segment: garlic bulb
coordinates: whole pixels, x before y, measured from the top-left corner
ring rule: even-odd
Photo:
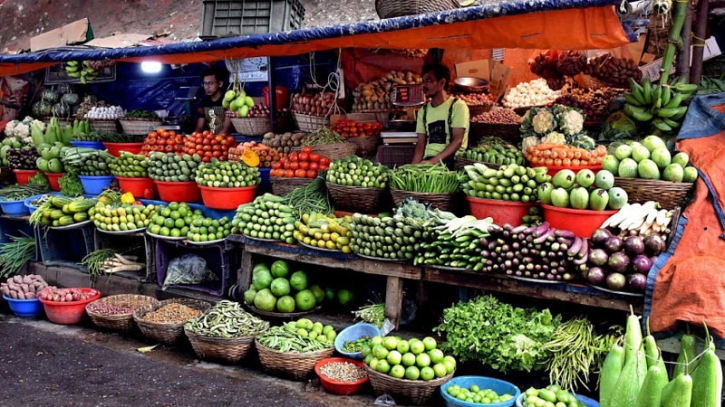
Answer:
[[[537,79],[530,82],[524,82],[511,89],[504,97],[502,102],[505,107],[512,108],[539,106],[546,105],[553,102],[559,97],[561,92],[551,90],[544,79]]]
[[[120,117],[125,117],[126,111],[122,107],[118,106],[97,106],[92,108],[86,113],[85,118],[89,119],[108,120],[114,120]]]

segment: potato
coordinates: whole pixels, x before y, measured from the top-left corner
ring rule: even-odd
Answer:
[[[68,302],[74,301],[78,301],[77,294],[69,294],[71,293],[67,294],[66,293],[65,300]]]
[[[23,277],[23,283],[26,284],[31,284],[34,280],[34,276],[27,275]]]
[[[18,284],[23,282],[23,277],[18,275],[17,275],[13,277],[14,282]]]
[[[10,295],[10,291],[8,287],[6,286],[2,287],[1,286],[0,291],[4,296],[9,297]]]
[[[25,296],[26,299],[35,299],[36,297],[35,293],[31,293],[33,292],[29,293],[26,293]]]
[[[18,297],[18,292],[16,291],[10,291],[10,297],[14,299],[17,299]]]
[[[26,299],[26,297],[24,293],[22,292],[18,292],[17,295],[17,299]]]

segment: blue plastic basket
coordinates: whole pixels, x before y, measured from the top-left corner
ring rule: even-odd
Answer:
[[[42,303],[37,298],[33,299],[25,299],[23,300],[10,298],[3,295],[2,298],[8,301],[10,308],[16,316],[21,317],[30,318],[35,317],[39,315],[43,312],[44,308]]]
[[[344,351],[344,344],[347,342],[355,341],[363,337],[368,336],[371,338],[377,336],[381,336],[381,332],[377,326],[367,323],[359,323],[348,327],[341,331],[337,336],[335,340],[335,348],[338,353],[350,358],[362,360],[363,358],[362,352],[356,352],[352,353]]]
[[[115,178],[112,174],[107,176],[79,176],[84,190],[86,194],[93,195],[98,195],[102,193],[104,188],[108,188],[111,182]]]
[[[5,215],[12,216],[25,216],[30,214],[29,209],[25,206],[24,201],[0,201],[0,207]]]
[[[585,396],[581,395],[576,395],[577,400],[582,403],[584,404],[588,407],[599,407],[599,402],[595,400]],[[521,394],[521,395],[516,398],[516,407],[523,407],[523,401],[525,397],[524,393]]]
[[[260,175],[261,181],[257,189],[257,194],[262,194],[266,192],[271,192],[271,188],[270,175],[271,168],[259,168]]]
[[[70,144],[75,147],[84,148],[89,148],[99,150],[105,150],[106,148],[103,143],[104,142],[86,141],[71,141]]]
[[[449,395],[447,391],[448,387],[456,384],[462,388],[470,388],[470,386],[475,385],[482,389],[490,389],[494,391],[499,395],[506,394],[510,394],[514,397],[504,403],[494,403],[484,405],[487,407],[512,407],[521,394],[520,389],[511,383],[498,379],[480,376],[461,376],[452,379],[441,386],[440,391],[446,402],[446,407],[479,407],[483,404],[477,403],[471,403],[460,400]]]

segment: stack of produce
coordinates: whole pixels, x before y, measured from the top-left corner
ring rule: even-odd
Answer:
[[[323,325],[319,322],[314,323],[310,320],[306,318],[298,319],[300,320],[288,322],[281,326],[273,327],[258,337],[260,343],[266,347],[282,352],[302,353],[318,351],[328,349],[333,347],[337,333],[331,325]]]
[[[539,51],[529,59],[528,64],[531,72],[540,76],[547,81],[548,86],[552,89],[559,90],[565,85],[565,76],[572,77],[578,75],[585,68],[587,61],[586,54],[576,51],[569,50],[565,51],[552,50]]]
[[[466,195],[477,198],[511,201],[534,202],[538,199],[537,188],[551,180],[545,167],[531,168],[514,164],[501,166],[496,170],[488,167],[480,162],[464,167],[466,178],[461,188]]]
[[[142,321],[154,323],[173,324],[184,324],[190,320],[199,317],[204,313],[201,310],[193,308],[183,304],[177,303],[169,303],[159,308],[144,314],[141,318]]]
[[[94,61],[84,61],[86,60],[78,61],[73,60],[71,61],[67,61],[64,67],[67,75],[72,78],[78,78],[81,84],[85,84],[89,81],[92,81],[98,77],[104,65],[100,65]]]
[[[624,106],[624,113],[644,127],[651,125],[650,131],[658,131],[662,133],[677,132],[687,112],[687,106],[682,103],[688,99],[698,90],[697,84],[687,84],[683,76],[671,85],[652,84],[648,76],[642,80],[642,84],[638,83],[639,79],[629,79],[630,93],[625,95],[626,102]]]
[[[371,339],[371,346],[363,349],[366,364],[373,370],[400,379],[428,381],[446,376],[453,373],[456,367],[456,361],[453,356],[447,355],[439,348],[435,339],[431,337],[426,337],[422,340],[415,338],[404,340],[394,336],[388,336],[382,337],[378,336]]]
[[[7,150],[6,155],[7,163],[9,168],[15,170],[15,169],[22,170],[34,170],[38,168],[36,164],[40,156],[32,146],[26,146],[19,149],[11,148]]]
[[[533,206],[529,208],[527,215],[522,216],[522,225],[527,226],[537,226],[543,223],[543,212],[541,206]]]
[[[524,155],[516,146],[497,137],[486,137],[481,140],[478,145],[465,151],[456,153],[456,157],[461,157],[469,160],[499,165],[509,165],[511,164],[524,165]]]
[[[290,272],[290,266],[283,260],[277,260],[269,267],[263,263],[256,264],[253,269],[252,285],[244,294],[245,302],[249,305],[253,305],[258,309],[263,311],[288,313],[310,311],[317,305],[322,303],[325,298],[325,292],[318,286],[308,286],[308,275],[303,271]]]
[[[36,142],[38,135],[43,139],[43,132],[45,128],[45,124],[28,116],[22,121],[14,120],[6,124],[4,132],[6,137],[2,140],[0,150],[0,161],[3,167],[9,166],[8,151],[15,150],[12,154],[17,165],[16,157],[23,154],[19,152],[31,149]],[[31,137],[31,129],[33,134],[35,138]]]
[[[120,156],[113,161],[109,166],[112,174],[118,177],[127,178],[148,178],[148,170],[150,163],[148,159],[143,155],[135,155],[125,151],[121,151]]]
[[[359,112],[370,111],[374,112],[391,110],[393,107],[390,97],[391,91],[395,85],[411,85],[422,84],[422,76],[411,72],[403,72],[393,71],[384,76],[368,83],[360,83],[353,92],[354,99],[353,106],[353,112]]]
[[[540,389],[532,388],[527,389],[524,393],[523,406],[526,407],[535,407],[537,403],[542,404],[549,402],[556,404],[559,403],[563,403],[568,406],[575,407],[585,407],[587,405],[577,399],[575,394],[571,394],[557,385],[550,385],[545,388]]]
[[[357,122],[356,120],[342,120],[331,126],[331,130],[341,135],[345,138],[349,138],[371,136],[379,136],[383,128],[382,124],[378,122],[369,123]]]
[[[633,80],[638,81],[642,79],[642,71],[632,59],[628,59],[615,57],[610,53],[605,53],[589,59],[586,66],[583,71],[584,74],[589,75],[605,83],[621,88],[626,86],[629,80]]]
[[[378,163],[374,163],[369,160],[355,156],[350,156],[342,159],[334,160],[331,164],[326,176],[326,180],[331,183],[341,185],[368,188],[386,188],[389,180],[389,172],[388,168]]]
[[[92,95],[86,95],[78,106],[74,113],[75,118],[79,119],[85,119],[87,114],[92,108],[97,107],[105,107],[106,105],[105,101],[99,101],[96,96]],[[48,113],[40,116],[45,116],[50,115],[50,107]]]
[[[100,176],[111,175],[111,166],[115,161],[115,157],[106,150],[94,150],[95,152],[89,152],[82,157],[80,165],[78,169],[78,174],[84,176]]]
[[[285,199],[268,193],[258,197],[251,203],[239,206],[235,217],[232,223],[244,236],[261,239],[278,240],[289,244],[293,244],[297,241],[293,237],[295,217],[294,208],[290,205],[286,205]]]
[[[299,178],[316,178],[319,171],[326,171],[330,166],[331,162],[329,158],[313,152],[309,146],[304,146],[301,153],[293,152],[282,158],[278,163],[274,163],[270,172],[270,176],[274,177]]]
[[[714,339],[710,336],[706,325],[703,320],[705,337],[704,350],[700,352],[697,345],[697,337],[688,330],[680,338],[680,351],[671,378],[670,378],[660,350],[654,337],[647,331],[643,332],[638,317],[632,312],[627,320],[623,346],[615,343],[609,352],[602,367],[599,391],[599,398],[602,406],[615,407],[624,407],[636,405],[673,405],[685,407],[717,406],[721,404],[722,392],[722,365],[715,352]]]
[[[78,121],[77,119],[71,124],[66,125],[63,129],[64,135],[63,139],[66,140],[68,139],[68,133],[70,133],[70,139],[74,141],[95,141],[96,139],[91,134],[90,122],[86,119]]]
[[[168,131],[161,129],[149,133],[143,142],[142,151],[144,155],[149,156],[151,152],[174,153],[180,154],[184,146],[184,138],[183,136],[172,131]]]
[[[601,227],[619,231],[618,235],[623,238],[627,236],[638,236],[643,238],[655,234],[666,240],[671,231],[669,227],[674,215],[674,210],[660,209],[659,204],[654,201],[648,201],[643,204],[637,203],[626,203],[617,213],[613,215],[604,222]]]
[[[551,90],[548,86],[546,80],[542,79],[536,79],[530,82],[522,82],[515,87],[510,89],[508,93],[504,97],[502,103],[505,107],[514,109],[527,107],[548,105],[553,102],[560,96],[560,92]]]
[[[74,197],[82,196],[85,192],[81,181],[79,177],[74,173],[68,172],[58,179],[61,194],[65,196]]]
[[[331,111],[335,109],[335,93],[331,92],[326,92],[322,93],[315,93],[314,95],[306,94],[297,94],[292,97],[292,112],[307,115],[321,117],[326,117]]]
[[[273,164],[279,162],[285,154],[264,144],[258,143],[255,140],[250,142],[245,142],[233,148],[229,148],[228,157],[228,161],[242,161],[242,157],[244,150],[249,149],[257,155],[259,159],[259,168],[273,168]]]
[[[41,157],[36,161],[37,168],[44,172],[57,173],[61,173],[65,172],[65,168],[61,159],[65,147],[60,142],[56,142],[54,146],[47,145],[39,149]]]
[[[485,93],[462,93],[454,92],[452,95],[453,97],[463,101],[470,107],[473,106],[486,106],[494,104],[493,96]]]
[[[87,291],[77,288],[60,288],[53,286],[47,286],[40,291],[37,296],[39,298],[46,301],[59,302],[73,302],[84,301],[99,295],[97,291],[92,289]]]
[[[197,154],[193,156],[186,154],[182,156],[171,153],[162,153],[154,152],[149,155],[149,166],[148,171],[149,177],[157,181],[172,182],[193,182],[196,178],[198,166],[200,166],[201,160]]]
[[[486,259],[482,258],[480,240],[489,235],[488,229],[493,225],[492,218],[479,220],[469,215],[459,218],[449,212],[436,211],[432,213],[432,221],[429,232],[424,232],[425,242],[421,244],[420,248],[414,260],[414,265],[421,265],[442,266],[460,268],[476,271],[481,271],[485,264]]]
[[[84,116],[85,118],[91,120],[113,120],[117,119],[126,115],[126,111],[120,106],[93,106]]]
[[[297,241],[307,245],[330,250],[339,250],[346,254],[351,252],[350,242],[352,234],[349,230],[349,224],[352,219],[350,216],[339,218],[318,213],[303,214],[301,221],[295,221],[295,229],[293,236]]]
[[[407,217],[400,214],[390,217],[379,218],[355,213],[349,227],[352,234],[352,241],[351,246],[354,253],[366,256],[388,259],[405,260],[413,259],[418,252],[425,228],[425,220]]]
[[[242,337],[255,336],[269,329],[269,322],[260,319],[244,311],[238,303],[226,300],[222,300],[199,316],[188,321],[184,327],[186,332],[209,337],[222,338],[238,338]]]
[[[571,145],[566,145],[559,142],[549,142],[545,141],[539,144],[532,145],[528,145],[525,140],[524,145],[526,145],[525,156],[528,162],[532,165],[538,168],[545,167],[555,168],[560,167],[577,168],[589,166],[598,166],[603,163],[606,153],[606,149],[601,144],[595,148],[589,148],[594,145],[589,140],[585,141],[586,147],[584,148]],[[551,135],[545,137],[541,140],[547,140]]]
[[[514,396],[508,393],[499,394],[491,389],[482,389],[477,385],[474,384],[468,387],[462,387],[456,384],[449,386],[446,390],[447,394],[457,399],[468,403],[481,404],[496,404],[503,403],[513,398]],[[578,407],[585,407],[583,404]]]
[[[259,170],[256,166],[250,166],[242,162],[223,162],[215,159],[209,163],[203,162],[199,165],[196,175],[196,183],[202,186],[217,188],[238,188],[254,186],[258,184],[261,180]]]
[[[686,182],[691,183],[696,181],[698,174],[696,167],[688,166],[689,158],[687,153],[682,152],[678,153],[673,157],[662,139],[655,135],[651,135],[644,138],[642,142],[618,143],[612,145],[613,153],[604,157],[602,164],[603,168],[612,172],[615,176],[623,178],[637,178],[675,182]]]
[[[222,103],[223,108],[228,110],[236,114],[236,117],[247,117],[252,107],[254,106],[254,101],[251,97],[247,95],[245,91],[240,89],[236,90],[230,89],[225,94]],[[218,131],[221,129],[214,129]]]
[[[542,225],[529,227],[523,226],[512,227],[508,225],[495,228],[489,228],[490,237],[484,238],[480,242],[483,248],[481,255],[484,260],[483,272],[501,273],[514,276],[521,277],[554,281],[571,281],[578,277],[586,267],[588,245],[586,239],[575,237],[573,232],[551,228],[545,221]]]
[[[527,112],[522,121],[520,130],[524,137],[535,137],[533,144],[544,143],[551,143],[570,144],[577,147],[581,147],[590,149],[594,149],[594,141],[583,133],[583,126],[585,121],[585,117],[579,109],[556,104],[551,107],[532,108]],[[578,144],[586,140],[590,143],[584,144]],[[524,151],[526,151],[526,143],[524,143]],[[539,141],[538,137],[545,137]]]
[[[59,227],[66,226],[90,220],[88,211],[97,204],[98,199],[88,199],[81,197],[73,199],[62,196],[52,196],[48,201],[42,205],[31,215],[29,220],[31,224],[40,224],[44,226]]]
[[[585,276],[589,283],[598,286],[602,286],[615,291],[628,291],[638,293],[644,293],[647,279],[647,274],[659,255],[666,250],[665,240],[658,235],[651,235],[644,238],[637,236],[628,236],[624,238],[614,235],[607,228],[599,228],[591,235],[591,246],[588,256],[588,269]]]
[[[325,127],[323,127],[309,134],[305,139],[302,146],[317,146],[333,144],[345,143],[346,139],[338,133]]]
[[[26,185],[9,185],[0,189],[0,201],[10,202],[15,201],[23,201],[32,196],[41,194],[47,192],[49,188],[31,184]]]
[[[594,89],[588,88],[581,88],[565,85],[562,89],[562,96],[558,98],[554,103],[577,108],[583,111],[586,117],[588,123],[592,122],[599,123],[602,118],[602,114],[608,110],[612,102],[615,98],[624,96],[624,90],[619,88],[606,87]]]
[[[488,112],[485,112],[471,118],[471,123],[494,124],[515,124],[517,125],[521,123],[522,118],[511,109],[494,109]]]
[[[125,116],[126,119],[155,120],[160,120],[160,119],[157,113],[143,109],[133,109],[135,110],[128,111]]]
[[[210,132],[206,131],[202,133],[195,132],[183,140],[183,146],[181,152],[190,156],[198,155],[202,162],[211,162],[213,158],[225,162],[228,158],[229,149],[237,146],[236,140],[232,136],[216,135]]]
[[[286,154],[291,152],[293,148],[301,147],[306,137],[306,133],[293,133],[275,134],[270,132],[263,135],[262,144],[270,147],[282,153]]]
[[[122,231],[132,231],[144,229],[149,226],[157,210],[156,206],[152,204],[146,206],[125,204],[120,205],[106,204],[99,201],[95,206],[88,211],[90,217],[98,229],[117,232]]]
[[[0,284],[0,291],[4,297],[15,299],[35,299],[39,293],[49,285],[45,281],[41,275],[29,274],[28,275],[22,276],[17,275],[9,278],[4,282]]]
[[[322,178],[316,178],[303,187],[296,188],[290,192],[285,197],[285,202],[289,203],[298,219],[302,219],[307,214],[317,213],[325,215],[332,215],[334,212],[334,207],[331,202],[330,196],[326,187],[325,182]]]
[[[596,175],[590,170],[584,169],[576,173],[570,169],[561,170],[552,178],[551,183],[547,182],[538,187],[538,198],[542,203],[562,208],[568,208],[599,211],[609,210],[619,210],[627,203],[628,195],[622,188],[614,187],[614,176],[608,170],[601,170]]]
[[[396,168],[390,172],[390,188],[399,190],[413,192],[439,194],[451,194],[457,192],[460,184],[460,177],[459,173],[450,170],[442,163],[436,164],[407,164]]]
[[[223,217],[217,220],[210,217],[195,216],[189,228],[189,230],[186,236],[189,241],[196,242],[206,242],[225,239],[229,235],[238,231],[233,228],[232,224],[226,216]]]
[[[193,210],[185,203],[170,202],[167,206],[157,206],[155,214],[150,217],[151,221],[148,226],[148,232],[157,235],[164,236],[168,236],[176,238],[187,236],[194,221],[197,218],[203,217],[201,210],[197,209]]]
[[[24,235],[20,237],[10,236],[10,242],[0,245],[0,277],[7,277],[19,273],[26,265],[30,260],[36,257],[37,253],[36,241],[35,237]]]

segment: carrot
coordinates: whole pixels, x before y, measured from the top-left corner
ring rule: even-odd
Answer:
[[[561,159],[558,159],[554,160],[554,165],[558,167],[561,167],[562,165],[562,161]]]
[[[562,162],[563,165],[568,167],[569,166],[571,165],[571,159],[567,158],[565,159],[563,159]]]
[[[580,160],[580,165],[585,166],[586,166],[590,165],[590,161],[584,160]]]
[[[581,161],[579,159],[576,159],[572,160],[572,165],[575,166],[579,166],[581,165]]]
[[[545,165],[548,166],[554,165],[553,164],[554,162],[555,161],[550,158],[547,158],[545,161]]]

